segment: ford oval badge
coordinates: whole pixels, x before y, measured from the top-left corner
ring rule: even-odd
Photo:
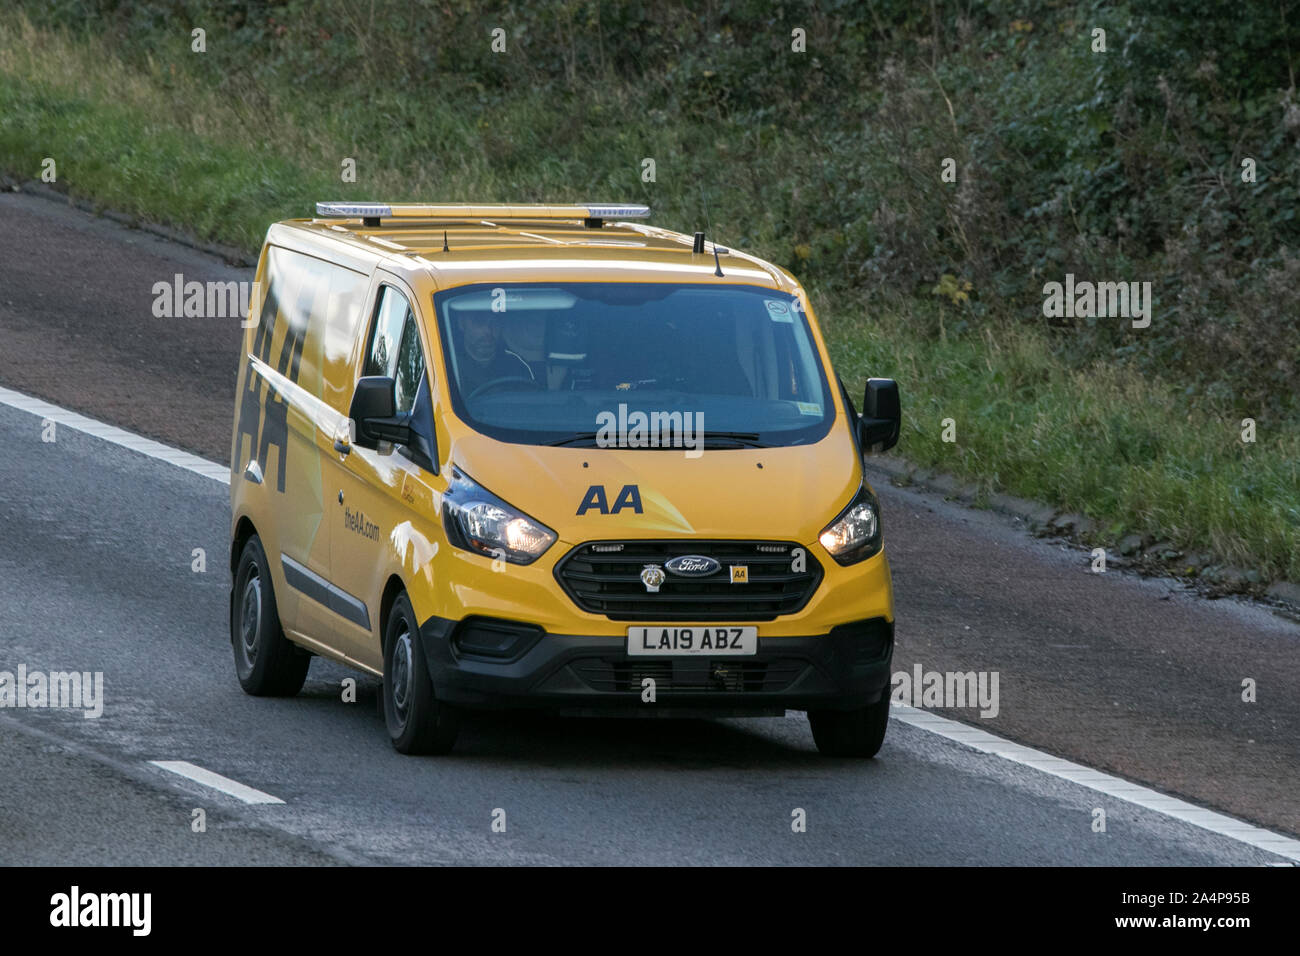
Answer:
[[[718,561],[710,557],[698,555],[685,555],[672,558],[664,563],[664,567],[671,573],[679,576],[694,577],[701,577],[713,574],[720,570],[721,566]]]

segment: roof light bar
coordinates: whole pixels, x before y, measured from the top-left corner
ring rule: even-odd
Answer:
[[[586,205],[587,216],[591,218],[614,219],[635,219],[646,218],[651,214],[648,206],[637,204],[606,204],[602,205]]]
[[[324,218],[383,217],[391,217],[393,214],[391,205],[375,203],[317,202],[316,207],[316,216]]]
[[[532,205],[393,204],[373,202],[317,202],[316,216],[322,218],[443,218],[486,220],[517,219],[637,219],[646,218],[651,214],[648,206],[637,204]]]

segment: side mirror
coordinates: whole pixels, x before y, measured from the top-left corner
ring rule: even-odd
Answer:
[[[901,425],[901,409],[898,385],[893,379],[873,378],[867,381],[864,395],[863,410],[858,422],[858,436],[864,451],[886,451],[898,442]]]
[[[395,415],[395,381],[391,378],[380,376],[369,376],[358,379],[348,416],[356,423],[355,445],[376,450],[381,440],[397,444],[410,444],[412,437],[409,414]]]

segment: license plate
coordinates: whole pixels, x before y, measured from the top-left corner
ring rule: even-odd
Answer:
[[[757,627],[738,627],[703,625],[683,626],[645,626],[628,628],[627,653],[632,656],[734,656],[755,655],[757,651]]]

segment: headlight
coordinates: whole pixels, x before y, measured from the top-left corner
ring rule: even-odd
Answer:
[[[442,512],[444,527],[451,545],[492,558],[501,558],[515,564],[528,564],[545,552],[556,540],[556,534],[485,489],[454,467],[451,482],[442,497]]]
[[[879,552],[882,544],[878,502],[864,483],[859,492],[840,514],[819,536],[819,541],[840,565],[850,565],[861,561]]]

